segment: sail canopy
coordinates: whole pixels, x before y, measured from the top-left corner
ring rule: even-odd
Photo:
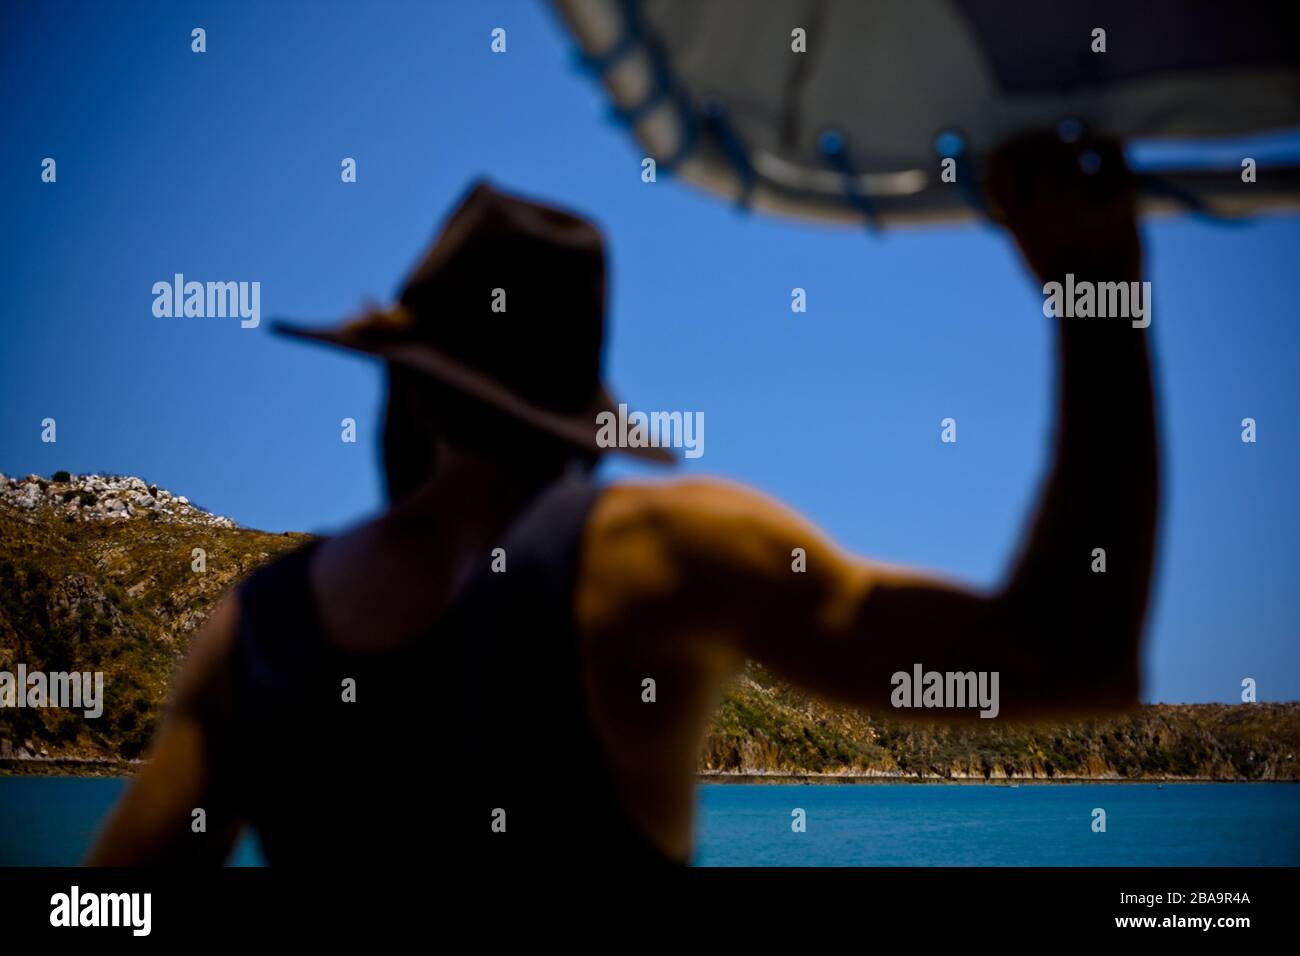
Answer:
[[[979,214],[979,162],[1001,142],[1030,128],[1067,125],[1126,140],[1179,140],[1194,143],[1300,127],[1300,46],[1294,26],[1280,21],[1282,5],[1199,0],[1086,0],[1067,4],[1030,0],[552,0],[581,50],[581,61],[602,79],[617,115],[631,129],[647,157],[686,180],[744,205],[805,218],[881,223],[955,219]],[[1244,182],[1240,160],[1218,168],[1182,161],[1141,175],[1145,211],[1192,207],[1233,215],[1300,203],[1300,161],[1261,163],[1253,182]]]

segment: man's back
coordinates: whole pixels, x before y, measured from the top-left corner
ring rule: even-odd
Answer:
[[[227,784],[231,809],[257,831],[270,862],[316,863],[401,861],[436,853],[475,865],[547,861],[557,854],[616,864],[654,861],[655,853],[619,808],[608,762],[593,730],[584,687],[572,598],[579,540],[596,491],[585,478],[570,477],[543,489],[504,533],[494,557],[483,553],[476,571],[417,639],[390,646],[340,648],[328,640],[309,573],[319,542],[258,571],[240,589],[240,621],[231,659],[231,710],[214,744],[213,773]],[[583,794],[583,811],[575,815],[572,794]],[[429,549],[451,545],[431,537]],[[365,588],[363,567],[356,586]]]

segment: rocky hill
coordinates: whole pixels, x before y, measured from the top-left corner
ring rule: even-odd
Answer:
[[[192,638],[222,592],[263,562],[306,541],[304,535],[279,535],[237,528],[229,518],[212,515],[186,500],[137,478],[93,475],[73,476],[60,472],[51,477],[0,478],[0,671],[14,672],[19,663],[44,671],[103,671],[108,689],[103,716],[86,721],[79,712],[49,708],[0,708],[0,759],[39,756],[71,758],[136,758],[151,736],[173,672]],[[194,548],[204,552],[204,571],[194,571]]]
[[[1115,780],[1178,779],[1300,781],[1300,703],[1147,705],[1130,715],[1083,721],[1019,725],[1001,720],[975,721],[958,725],[918,724],[830,705],[786,685],[752,663],[734,683],[716,717],[702,757],[702,769],[727,774],[784,775],[857,775],[886,778],[973,780],[1033,779],[1041,781],[1079,779]]]
[[[195,632],[225,590],[259,565],[307,541],[307,536],[245,530],[139,478],[58,473],[51,477],[0,478],[0,672],[25,663],[30,671],[102,670],[110,690],[102,718],[87,722],[76,711],[0,708],[0,771],[85,772],[88,765],[46,761],[117,761],[138,758],[152,733],[174,671]],[[984,720],[956,727],[920,725],[832,706],[780,682],[752,664],[730,687],[701,754],[701,771],[727,780],[743,774],[762,779],[797,777],[904,779],[1137,779],[1300,780],[1300,704],[1209,705],[1151,705],[1130,716],[1082,722],[1025,726]],[[192,554],[202,548],[207,567],[196,572]]]
[[[42,520],[56,519],[90,521],[101,519],[122,519],[143,515],[155,521],[218,528],[236,528],[230,518],[213,515],[190,503],[185,496],[177,496],[135,477],[90,475],[73,476],[66,472],[57,472],[48,480],[32,474],[21,480],[0,475],[0,505],[31,513]]]

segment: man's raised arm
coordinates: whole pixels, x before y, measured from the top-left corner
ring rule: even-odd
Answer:
[[[581,608],[590,626],[616,640],[687,643],[690,653],[760,660],[786,679],[831,698],[869,708],[923,704],[925,674],[972,674],[997,683],[998,702],[991,707],[955,706],[949,690],[973,686],[945,680],[940,705],[907,710],[915,717],[1042,716],[1110,709],[1136,704],[1139,679],[1139,647],[1152,576],[1158,486],[1155,414],[1146,328],[1126,318],[1056,317],[1059,352],[1058,422],[1049,474],[1029,535],[1004,586],[991,593],[976,593],[926,574],[892,569],[845,553],[798,515],[753,490],[713,480],[617,487],[605,494],[592,519]],[[1043,281],[1136,282],[1141,273],[1131,178],[1117,146],[1069,144],[1043,133],[1009,145],[993,159],[987,183],[992,206]]]

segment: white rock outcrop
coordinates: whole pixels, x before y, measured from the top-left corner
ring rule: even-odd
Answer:
[[[79,520],[119,520],[140,518],[210,527],[235,528],[236,524],[230,518],[212,514],[190,503],[185,496],[177,496],[133,476],[72,475],[64,482],[33,475],[20,479],[0,474],[0,508],[6,507],[22,512],[52,511]]]

